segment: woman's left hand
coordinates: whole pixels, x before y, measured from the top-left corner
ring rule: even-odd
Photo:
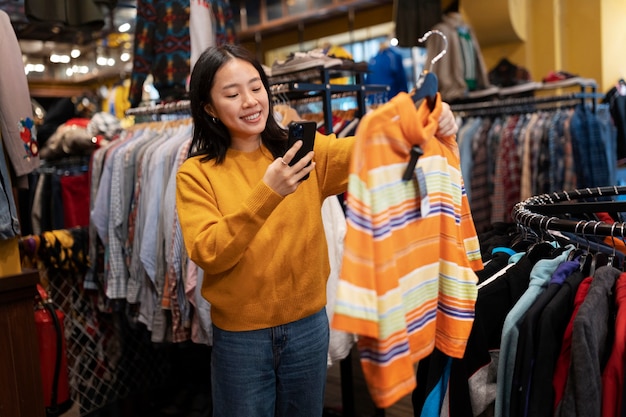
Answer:
[[[438,138],[442,138],[448,136],[455,135],[458,131],[458,126],[454,115],[450,108],[449,104],[445,102],[442,102],[442,111],[438,121],[438,129],[435,135]]]

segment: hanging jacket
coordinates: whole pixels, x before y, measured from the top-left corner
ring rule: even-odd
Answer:
[[[443,100],[449,102],[462,98],[470,91],[483,89],[490,86],[486,68],[478,42],[472,28],[465,22],[460,14],[456,12],[451,12],[443,16],[443,20],[431,29],[440,31],[446,36],[448,43],[446,54],[434,64],[432,71],[438,76],[441,95]],[[439,36],[433,35],[425,42],[428,53],[427,62],[429,62],[444,49],[443,39]],[[468,84],[472,79],[474,86]],[[460,33],[464,34],[462,39]]]

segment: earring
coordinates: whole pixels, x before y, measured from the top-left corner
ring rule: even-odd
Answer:
[[[219,119],[215,117],[213,117],[211,118],[213,123],[216,124],[219,122]]]

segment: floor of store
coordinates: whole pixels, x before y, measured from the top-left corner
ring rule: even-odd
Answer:
[[[178,393],[167,389],[160,393],[149,393],[122,400],[94,412],[89,413],[82,417],[210,417],[210,399],[203,393],[205,388],[194,383],[194,386],[180,387]],[[384,410],[376,409],[368,393],[364,378],[361,372],[356,351],[352,352],[350,359],[352,378],[352,390],[355,399],[348,406],[354,407],[354,417],[413,417],[413,409],[410,396],[404,398],[392,406]],[[324,417],[343,417],[342,386],[341,365],[337,363],[329,368],[327,380]],[[81,417],[79,404],[75,404],[72,408],[60,417]],[[210,389],[207,385],[206,390]]]

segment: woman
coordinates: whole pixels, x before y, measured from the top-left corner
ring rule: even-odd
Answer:
[[[177,208],[184,240],[190,259],[204,270],[203,295],[210,303],[213,326],[211,374],[214,417],[322,416],[329,330],[326,312],[326,281],[330,270],[321,214],[322,201],[327,197],[346,191],[353,139],[316,134],[315,149],[293,165],[289,165],[301,145],[300,141],[287,150],[287,132],[274,120],[268,80],[261,66],[246,49],[232,44],[207,49],[195,63],[190,82],[190,99],[194,128],[191,157],[180,167],[177,176]],[[448,106],[440,120],[439,134],[456,134],[457,126]],[[302,180],[310,172],[310,179]]]

